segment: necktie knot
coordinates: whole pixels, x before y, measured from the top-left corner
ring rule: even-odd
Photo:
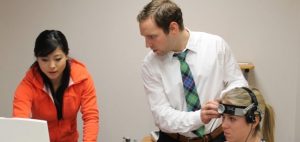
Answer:
[[[181,61],[185,61],[186,56],[189,50],[187,48],[184,52],[178,53],[176,53],[172,56],[176,57]]]

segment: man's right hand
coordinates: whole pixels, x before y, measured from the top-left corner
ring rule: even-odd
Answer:
[[[204,124],[206,124],[210,122],[211,120],[211,119],[215,118],[219,118],[220,116],[220,115],[217,110],[218,110],[219,102],[214,100],[206,102],[203,106],[202,104],[201,113],[201,119]]]

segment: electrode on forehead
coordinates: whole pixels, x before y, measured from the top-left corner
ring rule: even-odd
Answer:
[[[218,107],[218,113],[223,114],[225,113],[226,114],[241,116],[244,116],[247,112],[249,110],[253,107],[253,104],[250,104],[248,107],[244,106],[239,106],[224,104],[220,104]]]

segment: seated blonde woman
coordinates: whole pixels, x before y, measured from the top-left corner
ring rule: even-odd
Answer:
[[[272,107],[266,103],[263,97],[260,92],[256,89],[251,89],[242,87],[240,88],[235,88],[229,91],[222,96],[218,111],[222,116],[222,127],[227,141],[230,142],[274,142],[274,126],[275,128],[274,112]]]

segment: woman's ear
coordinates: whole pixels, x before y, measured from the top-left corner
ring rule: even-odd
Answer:
[[[256,115],[255,118],[254,124],[253,124],[255,127],[256,129],[257,125],[259,125],[260,121],[260,120],[259,116]]]

